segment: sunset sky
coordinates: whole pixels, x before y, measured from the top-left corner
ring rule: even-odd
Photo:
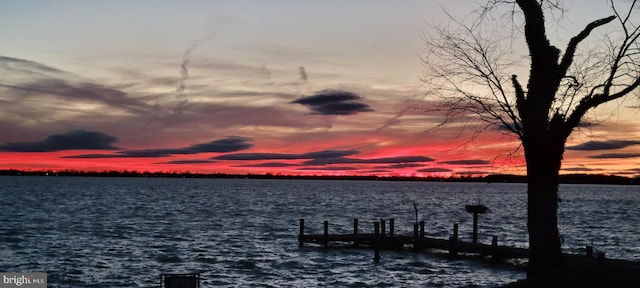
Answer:
[[[424,69],[419,60],[426,44],[422,36],[435,26],[449,23],[446,13],[462,19],[475,9],[474,1],[405,0],[401,1],[344,0],[330,1],[168,1],[6,0],[0,2],[0,169],[42,170],[47,169],[165,171],[215,173],[240,173],[440,176],[485,175],[495,173],[524,173],[524,163],[517,139],[490,130],[469,142],[475,129],[454,124],[436,129],[443,117],[417,108],[434,102],[420,84]],[[562,173],[595,173],[640,176],[640,107],[637,95],[587,114],[590,128],[576,131],[567,144]],[[612,15],[604,0],[566,1],[568,10],[551,38],[560,48],[589,21]]]

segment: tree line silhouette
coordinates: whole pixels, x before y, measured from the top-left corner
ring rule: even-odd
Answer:
[[[482,176],[451,176],[447,177],[429,176],[388,176],[366,175],[293,175],[266,173],[264,174],[238,174],[216,173],[168,172],[155,171],[157,172],[129,170],[90,171],[78,170],[62,170],[58,171],[50,170],[29,170],[5,169],[0,171],[0,176],[64,176],[87,177],[145,177],[168,178],[205,178],[238,179],[296,179],[319,180],[353,180],[386,181],[415,181],[438,182],[467,182],[490,183],[527,183],[527,175],[500,174],[494,174]],[[565,174],[560,176],[560,183],[567,184],[603,184],[626,185],[640,185],[640,176],[634,177],[626,177],[617,175],[597,174]]]

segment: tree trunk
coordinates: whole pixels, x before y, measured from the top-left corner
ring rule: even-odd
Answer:
[[[558,268],[564,265],[562,257],[560,236],[557,224],[559,172],[564,148],[564,142],[562,137],[555,137],[549,133],[542,138],[540,134],[534,139],[529,139],[524,146],[527,165],[528,184],[527,188],[528,200],[528,217],[529,245],[530,253],[528,271],[528,277]]]

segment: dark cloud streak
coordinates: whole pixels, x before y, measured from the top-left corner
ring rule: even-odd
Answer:
[[[369,112],[374,111],[368,104],[360,102],[363,98],[356,94],[351,92],[338,90],[323,90],[313,95],[300,98],[291,102],[291,103],[305,105],[315,113],[322,115],[352,115],[361,112]]]
[[[181,148],[168,148],[154,149],[132,150],[119,151],[114,154],[89,154],[81,155],[65,156],[62,158],[136,158],[159,157],[165,157],[173,155],[184,155],[204,153],[222,153],[238,151],[251,148],[253,146],[250,142],[249,144],[250,138],[234,136],[224,138],[205,143],[190,145],[192,146]]]
[[[296,170],[305,171],[350,171],[359,170],[359,169],[355,167],[338,166],[335,166],[331,167],[323,167],[317,168],[307,167],[298,169]]]
[[[184,148],[154,149],[133,150],[117,152],[127,156],[140,157],[160,157],[181,154],[188,154],[211,153],[211,152],[220,153],[232,152],[251,148],[253,145],[247,142],[251,139],[245,137],[233,136],[232,136],[212,141],[206,143],[196,144]]]
[[[285,167],[300,166],[296,164],[295,164],[279,162],[265,162],[267,163],[263,163],[251,165],[238,165],[233,167],[254,167],[261,168],[259,167],[266,168],[274,168]]]
[[[417,172],[428,173],[442,173],[453,172],[453,170],[446,168],[437,167],[434,167],[430,168],[418,169]]]
[[[412,168],[421,167],[425,166],[423,164],[409,163],[402,163],[400,164],[396,164],[385,166],[378,167],[378,168],[393,169]]]
[[[80,130],[73,130],[64,134],[54,134],[41,141],[29,142],[23,142],[7,143],[3,145],[0,145],[0,151],[17,152],[52,152],[66,150],[115,150],[120,149],[113,145],[119,139],[101,132]]]
[[[453,160],[451,161],[446,161],[438,162],[438,164],[455,165],[485,165],[490,164],[490,162],[485,160]]]
[[[321,165],[344,164],[382,164],[405,163],[428,162],[434,161],[433,159],[428,157],[422,156],[400,156],[396,157],[389,157],[366,159],[361,159],[341,157],[320,159],[315,159],[302,163],[305,165]]]
[[[387,157],[366,159],[350,158],[346,157],[360,153],[356,150],[325,150],[321,151],[300,154],[268,153],[239,153],[216,156],[211,158],[215,160],[244,161],[279,160],[310,160],[297,164],[286,164],[287,166],[291,165],[312,166],[325,166],[339,164],[391,164],[395,167],[401,167],[405,168],[422,166],[420,163],[435,161],[431,158],[423,156],[409,156]],[[266,163],[245,166],[240,167],[282,167],[283,163],[276,162]]]
[[[640,157],[640,153],[606,153],[604,154],[603,154],[588,156],[589,158],[598,159],[619,159],[636,158]]]
[[[174,164],[179,165],[198,164],[207,164],[216,163],[216,161],[208,160],[172,160],[174,161],[162,162],[156,164]]]
[[[301,154],[267,153],[240,153],[230,154],[212,157],[211,159],[222,160],[236,160],[241,161],[264,160],[290,160],[313,159],[335,158],[358,154],[359,152],[355,150],[324,150],[322,151],[312,152]]]

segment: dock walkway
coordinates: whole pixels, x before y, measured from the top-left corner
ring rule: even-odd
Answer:
[[[448,253],[449,256],[455,257],[460,255],[479,256],[486,258],[496,263],[504,259],[525,259],[529,257],[529,252],[527,248],[521,248],[498,245],[498,238],[494,236],[491,244],[477,243],[477,230],[474,229],[473,242],[461,241],[458,236],[458,224],[453,224],[453,234],[447,239],[425,237],[424,220],[414,224],[413,235],[396,235],[394,230],[395,222],[393,218],[388,220],[389,228],[385,227],[386,221],[382,220],[374,222],[374,233],[360,233],[358,226],[358,219],[353,219],[353,233],[345,234],[329,234],[329,221],[324,221],[323,234],[305,234],[305,219],[299,219],[298,245],[303,247],[306,243],[326,248],[346,247],[372,249],[374,253],[374,261],[380,261],[380,250],[387,250],[436,251]],[[585,246],[586,254],[581,255],[573,254],[564,254],[566,260],[573,263],[591,263],[595,265],[606,265],[633,267],[640,268],[640,263],[631,261],[614,259],[605,259],[604,252],[593,253],[593,247]]]

